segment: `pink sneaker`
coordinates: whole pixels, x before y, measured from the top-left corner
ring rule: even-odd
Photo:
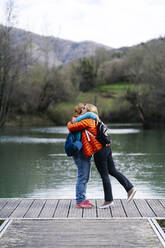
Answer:
[[[93,204],[87,200],[84,201],[85,204],[90,204],[88,205],[94,206],[94,204]]]
[[[76,203],[76,208],[90,208],[93,207],[89,204],[85,203],[85,201],[82,202],[77,204]]]

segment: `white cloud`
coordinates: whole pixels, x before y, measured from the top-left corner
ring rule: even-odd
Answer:
[[[40,34],[57,36],[61,38],[78,41],[87,40],[91,40],[114,47],[129,46],[154,38],[164,35],[165,17],[164,13],[165,11],[165,0],[94,0],[19,0],[15,0],[18,10],[18,27],[26,29]],[[8,1],[6,0],[0,0],[0,7],[2,1]]]

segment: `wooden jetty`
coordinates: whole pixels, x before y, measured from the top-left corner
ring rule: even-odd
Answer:
[[[75,208],[75,200],[68,199],[64,200],[52,199],[32,199],[24,198],[26,199],[14,198],[10,199],[4,198],[0,200],[0,219],[4,219],[8,218],[12,219],[17,218],[30,218],[34,219],[39,218],[76,218],[80,219],[93,218],[139,218],[152,218],[154,217],[165,218],[165,199],[134,199],[131,203],[127,203],[127,199],[115,199],[113,207],[106,209],[99,209],[99,207],[103,202],[103,200],[91,200],[95,207],[88,209],[79,209]]]
[[[75,200],[71,199],[26,199],[14,198],[10,199],[4,198],[0,198],[0,220],[4,222],[0,227],[0,247],[7,248],[18,248],[22,247],[27,248],[36,248],[40,247],[47,248],[62,247],[60,248],[71,247],[91,247],[95,248],[99,247],[122,248],[144,248],[157,248],[165,247],[165,235],[155,219],[165,219],[165,199],[136,199],[129,203],[124,199],[114,199],[114,206],[104,209],[99,209],[99,207],[103,201],[98,199],[91,201],[95,206],[90,209],[81,209],[75,208]]]

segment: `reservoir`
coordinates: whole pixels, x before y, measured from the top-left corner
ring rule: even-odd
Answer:
[[[68,131],[66,127],[57,127],[9,128],[0,129],[0,198],[49,198],[66,199],[75,198],[75,189],[77,169],[71,157],[67,157],[64,150],[64,144]],[[137,189],[136,198],[142,198],[146,199],[157,198],[165,198],[165,130],[143,130],[141,126],[136,124],[113,124],[108,125],[112,142],[111,146],[114,161],[117,169],[121,172],[134,184]],[[90,199],[99,198],[103,199],[103,194],[102,183],[92,158],[92,168],[87,190],[87,197]],[[122,186],[111,176],[113,195],[115,199],[128,197]]]

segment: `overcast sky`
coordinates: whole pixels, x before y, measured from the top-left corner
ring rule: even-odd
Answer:
[[[104,44],[108,46],[116,48],[124,46],[130,46],[156,38],[161,36],[165,36],[165,0],[15,0],[17,20],[17,27],[44,35],[50,35],[61,38],[76,41],[80,41],[89,40]],[[3,12],[4,5],[7,0],[0,0],[0,23],[3,23],[4,19]]]

